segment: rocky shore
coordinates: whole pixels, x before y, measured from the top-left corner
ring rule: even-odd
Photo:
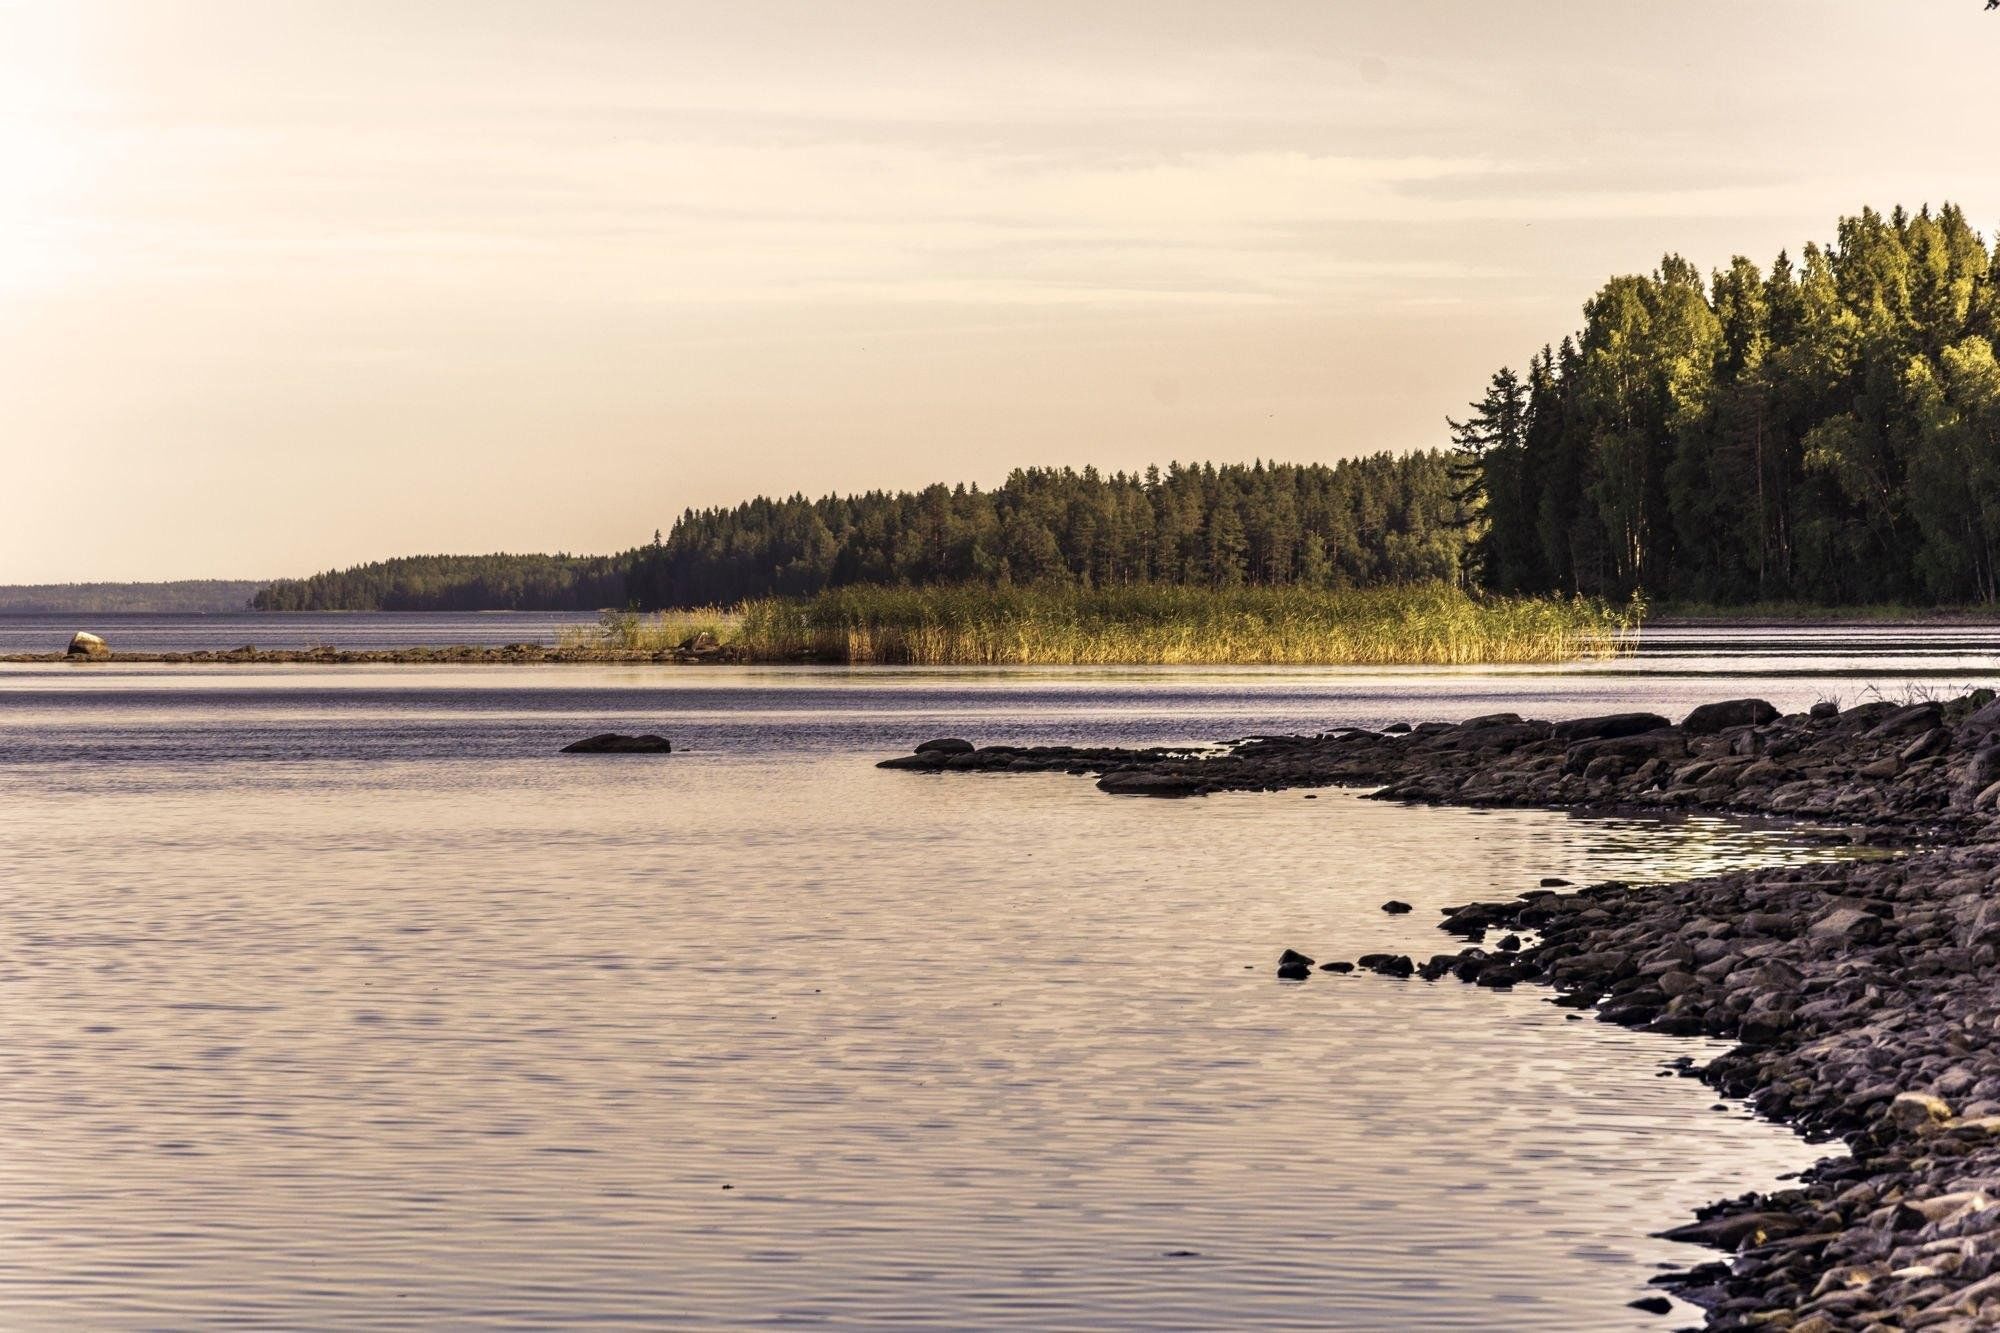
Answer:
[[[1710,1327],[1824,1333],[1847,1330],[2000,1328],[2000,814],[2000,705],[1986,690],[1961,699],[1780,715],[1766,703],[1742,699],[1702,707],[1676,724],[1650,713],[1539,723],[1509,714],[1384,731],[1255,738],[1206,752],[937,744],[883,766],[934,772],[984,771],[1093,773],[1108,793],[1161,796],[1365,784],[1381,799],[1577,808],[1730,811],[1808,819],[1902,849],[1891,856],[1735,873],[1680,884],[1537,888],[1512,901],[1449,908],[1441,927],[1469,943],[1423,962],[1383,954],[1317,966],[1421,981],[1553,987],[1556,1002],[1632,1028],[1734,1040],[1726,1056],[1680,1070],[1815,1138],[1844,1140],[1849,1154],[1825,1159],[1792,1188],[1716,1203],[1668,1236],[1725,1250],[1730,1256],[1655,1280],[1706,1309]],[[1280,976],[1310,977],[1314,962],[1288,950]]]

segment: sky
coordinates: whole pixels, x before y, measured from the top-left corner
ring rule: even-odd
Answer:
[[[692,507],[776,494],[1001,481],[1013,466],[1334,459],[1444,444],[1444,424],[1495,370],[1570,332],[1600,282],[1681,252],[1705,269],[1830,237],[1840,214],[1951,199],[1990,237],[2000,225],[2000,154],[1991,104],[2000,22],[1976,0],[1336,0],[693,3],[611,0],[0,0],[0,582],[282,576],[412,552],[627,549]]]

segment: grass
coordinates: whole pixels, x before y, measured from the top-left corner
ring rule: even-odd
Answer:
[[[572,646],[648,651],[672,647],[705,630],[746,660],[931,665],[1449,665],[1552,662],[1613,655],[1628,648],[1638,628],[1638,608],[1622,610],[1594,601],[1476,596],[1442,583],[1334,591],[1298,588],[1214,589],[1147,585],[1098,589],[953,587],[915,588],[859,586],[827,591],[811,599],[766,599],[748,602],[731,614],[713,609],[658,616],[611,615]]]
[[[706,633],[722,644],[735,641],[743,618],[739,614],[714,607],[661,612],[649,618],[633,611],[604,611],[595,626],[563,626],[558,629],[559,650],[602,650],[655,653],[672,650]]]

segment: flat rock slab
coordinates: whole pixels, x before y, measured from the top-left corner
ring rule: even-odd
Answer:
[[[630,735],[615,733],[604,733],[579,740],[562,748],[564,753],[605,754],[663,754],[671,752],[672,746],[668,739],[654,734]]]

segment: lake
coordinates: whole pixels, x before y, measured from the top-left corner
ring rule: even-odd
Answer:
[[[1707,1257],[1648,1237],[1709,1199],[1769,1185],[1821,1153],[1661,1067],[1719,1047],[1575,1021],[1546,995],[1359,976],[1276,982],[1277,953],[1441,952],[1438,906],[1529,889],[1542,877],[1660,879],[1833,853],[1774,826],[1399,807],[1336,791],[1122,801],[1057,775],[940,777],[876,771],[873,761],[945,732],[985,741],[1177,742],[1514,709],[1548,717],[1757,692],[1786,708],[1975,680],[1984,642],[1909,631],[1878,656],[1843,630],[1808,652],[1715,643],[1656,665],[1537,671],[930,671],[616,667],[0,667],[0,979],[0,1300],[10,1328],[540,1326],[1640,1329],[1672,1325],[1627,1308],[1655,1269]],[[678,747],[668,758],[559,756],[561,743],[603,729],[664,731]]]

